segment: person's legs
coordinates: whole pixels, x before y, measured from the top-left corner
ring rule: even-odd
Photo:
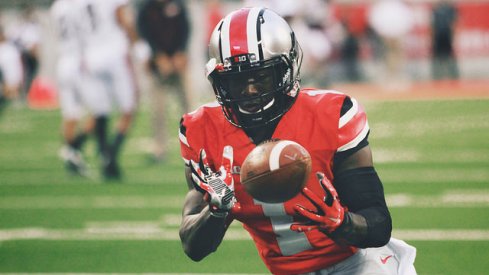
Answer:
[[[110,86],[109,90],[117,105],[121,114],[117,122],[115,135],[109,145],[105,158],[103,173],[106,179],[121,179],[121,172],[118,162],[118,158],[124,142],[132,124],[137,107],[138,99],[138,93],[136,85],[134,70],[132,70],[131,64],[125,60],[121,60],[121,63],[111,71],[110,80]]]
[[[83,103],[80,97],[80,86],[78,86],[77,78],[73,77],[60,77],[59,81],[60,93],[60,101],[62,120],[61,128],[63,139],[63,146],[60,152],[60,156],[64,160],[67,171],[75,175],[87,176],[88,174],[87,168],[82,156],[81,149],[87,137],[87,132],[91,130],[86,128],[82,129],[78,127],[83,115]]]
[[[176,73],[178,77],[176,84],[176,91],[180,101],[180,105],[182,108],[182,112],[185,113],[190,112],[193,105],[191,92],[192,90],[190,76],[187,64],[188,64],[187,55],[185,52],[177,52],[173,57],[173,62]]]
[[[151,98],[150,101],[151,107],[151,121],[153,133],[154,145],[152,153],[152,161],[159,162],[163,160],[165,156],[167,149],[168,136],[167,129],[166,103],[167,92],[161,82],[157,75],[153,75],[153,79],[150,94]]]

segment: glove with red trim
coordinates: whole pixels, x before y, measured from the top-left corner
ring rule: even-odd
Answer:
[[[317,175],[320,185],[325,192],[325,196],[321,199],[318,195],[306,187],[302,189],[302,194],[311,201],[311,202],[316,208],[316,210],[307,209],[303,206],[298,204],[293,207],[296,213],[308,220],[302,223],[295,223],[291,225],[290,229],[294,231],[301,232],[317,229],[327,234],[331,233],[337,229],[343,222],[346,210],[340,203],[337,191],[329,180],[325,177],[323,173],[318,172]]]
[[[218,171],[216,173],[210,168],[204,148],[200,152],[200,156],[199,163],[190,160],[190,167],[192,174],[192,182],[197,190],[205,194],[205,199],[208,201],[210,209],[212,215],[218,217],[225,217],[227,214],[233,207],[236,202],[234,194],[234,181],[231,172],[233,161],[233,148],[230,146],[225,146],[223,150],[223,156],[222,163]]]

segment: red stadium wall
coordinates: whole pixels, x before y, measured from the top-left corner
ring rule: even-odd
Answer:
[[[456,25],[455,46],[458,58],[485,56],[489,56],[489,1],[480,2],[476,1],[473,2],[461,1],[456,3],[458,11],[458,20]],[[421,3],[409,3],[413,10],[413,14],[415,23],[409,35],[403,40],[407,56],[412,59],[424,59],[430,56],[431,39],[430,35],[431,29],[431,3]],[[368,26],[368,18],[369,5],[364,3],[339,3],[334,8],[334,13],[337,18],[346,21],[350,30],[357,34],[364,33]],[[370,58],[368,47],[362,51],[362,58]]]

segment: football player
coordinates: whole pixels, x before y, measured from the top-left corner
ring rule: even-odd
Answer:
[[[66,169],[71,173],[76,175],[87,176],[87,167],[83,159],[81,149],[83,144],[93,129],[93,120],[88,118],[83,128],[79,130],[78,127],[85,113],[84,88],[85,74],[82,68],[82,44],[79,33],[81,21],[79,9],[81,8],[79,0],[55,0],[52,5],[50,11],[54,23],[57,36],[57,54],[56,75],[59,92],[60,104],[62,119],[62,129],[64,141],[64,145],[59,154],[65,162]]]
[[[19,99],[20,91],[22,87],[22,82],[23,70],[21,58],[21,54],[14,44],[10,42],[7,38],[6,34],[2,25],[0,25],[0,69],[2,76],[0,84],[0,92],[2,92],[1,96],[7,101],[15,100]]]
[[[239,220],[252,237],[263,261],[272,274],[416,274],[414,264],[415,249],[402,241],[391,238],[391,217],[385,201],[382,184],[373,166],[372,155],[368,141],[369,127],[364,109],[355,99],[339,92],[313,89],[299,89],[302,52],[293,32],[284,19],[270,10],[261,8],[245,8],[231,12],[216,26],[209,44],[210,59],[206,66],[208,78],[213,86],[218,103],[201,106],[195,111],[183,116],[180,127],[181,152],[186,164],[185,171],[189,189],[184,204],[180,235],[185,253],[193,260],[199,261],[217,249],[223,238],[230,223],[234,220]],[[247,194],[240,182],[239,167],[249,152],[258,144],[271,138],[296,141],[311,153],[313,172],[301,193],[289,201],[272,204],[260,202]]]
[[[137,106],[137,90],[135,76],[130,59],[130,53],[131,47],[137,39],[136,33],[128,0],[106,0],[102,1],[92,0],[82,0],[83,4],[82,15],[84,19],[83,36],[85,64],[90,78],[90,84],[94,86],[89,90],[87,100],[91,110],[96,115],[95,132],[103,162],[102,172],[105,179],[113,179],[117,180],[121,178],[121,173],[118,161],[118,156],[131,125]],[[109,140],[109,125],[108,118],[111,112],[112,104],[116,105],[120,115],[117,124],[114,137]]]

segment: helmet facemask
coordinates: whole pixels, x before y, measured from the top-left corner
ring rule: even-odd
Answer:
[[[291,103],[295,100],[295,96],[288,95],[295,85],[293,67],[290,60],[284,56],[278,56],[266,61],[258,61],[254,64],[233,64],[226,66],[220,72],[216,70],[209,75],[218,101],[222,105],[225,116],[232,124],[244,128],[252,128],[265,125],[275,120],[284,114],[290,107]]]

